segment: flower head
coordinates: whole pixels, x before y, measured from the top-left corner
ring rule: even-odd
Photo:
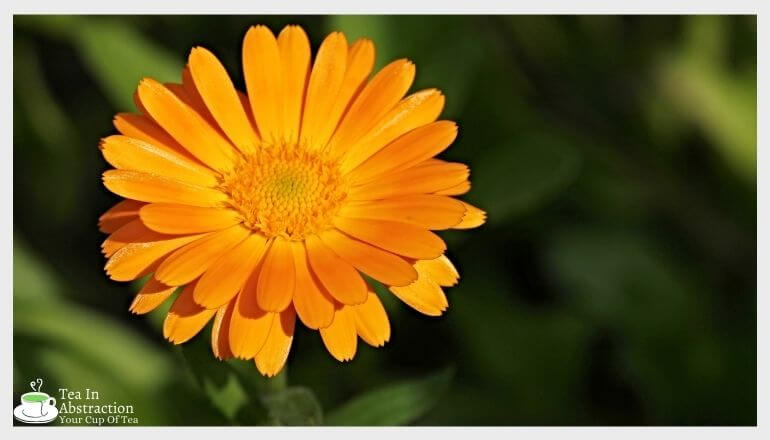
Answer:
[[[328,351],[339,360],[353,359],[358,338],[379,347],[390,339],[390,326],[384,308],[362,274],[380,282],[405,303],[427,315],[440,315],[448,305],[442,287],[454,285],[460,276],[445,255],[446,245],[432,230],[472,228],[484,223],[485,212],[453,197],[470,190],[467,166],[433,158],[453,142],[458,131],[455,122],[437,120],[445,100],[437,89],[422,90],[405,97],[414,79],[415,67],[409,60],[395,60],[369,79],[374,63],[374,45],[364,38],[349,45],[343,33],[335,32],[325,38],[312,63],[309,40],[301,27],[287,26],[276,38],[268,28],[259,25],[248,30],[243,43],[243,66],[247,95],[237,91],[223,66],[211,52],[202,48],[192,49],[180,84],[162,84],[148,77],[140,82],[134,99],[141,114],[117,114],[114,123],[121,135],[108,136],[99,144],[104,157],[114,168],[103,173],[104,185],[124,199],[100,217],[100,230],[110,234],[102,246],[108,260],[105,269],[113,280],[128,281],[152,274],[131,305],[133,313],[148,313],[181,288],[164,322],[164,336],[176,345],[189,340],[212,319],[212,348],[216,357],[254,359],[259,372],[271,376],[280,372],[289,353],[297,315],[305,326],[318,330]]]

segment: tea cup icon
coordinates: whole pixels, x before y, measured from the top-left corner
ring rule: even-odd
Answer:
[[[22,414],[27,417],[36,418],[46,417],[53,407],[55,410],[56,403],[56,399],[43,392],[34,391],[23,394],[21,397]]]

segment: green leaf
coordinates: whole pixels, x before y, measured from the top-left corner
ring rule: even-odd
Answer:
[[[523,136],[512,141],[510,145],[499,148],[492,154],[485,155],[474,167],[472,179],[474,188],[469,197],[470,201],[487,210],[489,222],[495,224],[501,223],[508,217],[533,211],[564,190],[577,178],[580,164],[579,152],[565,139],[544,135]]]
[[[321,406],[313,392],[309,389],[304,387],[289,387],[291,388],[267,394],[261,400],[268,410],[268,418],[274,425],[287,426],[299,426],[318,425],[322,424],[323,418]]]
[[[229,363],[217,360],[212,353],[210,347],[210,331],[206,330],[181,346],[181,352],[189,368],[203,392],[211,402],[226,418],[232,422],[245,425],[253,425],[264,421],[264,414],[255,398],[256,390],[249,391],[248,385],[241,376]],[[253,370],[254,375],[259,374]]]
[[[328,414],[326,421],[326,425],[359,426],[390,426],[405,425],[415,421],[426,413],[432,408],[448,387],[454,374],[454,369],[450,367],[422,379],[405,381],[390,385],[354,398],[347,403]]]
[[[717,17],[703,16],[688,17],[686,24],[687,37],[680,49],[663,59],[657,71],[659,84],[663,99],[679,112],[680,116],[696,124],[713,143],[716,150],[740,176],[750,181],[756,180],[757,112],[756,65],[741,69],[733,69],[725,58],[725,46],[729,40],[729,30],[725,28],[725,22]]]
[[[62,388],[81,391],[87,388],[98,391],[102,399],[135,405],[136,414],[144,424],[165,423],[163,402],[142,400],[143,396],[153,394],[172,380],[172,364],[162,351],[149,344],[136,332],[98,312],[66,302],[58,291],[61,281],[43,261],[35,257],[19,240],[14,239],[14,274],[13,299],[14,334],[14,370],[19,372],[14,378],[25,382],[13,388],[21,392],[28,377],[42,377],[52,393]]]
[[[613,331],[619,341],[615,362],[624,375],[648,392],[644,408],[657,419],[670,423],[680,420],[703,421],[703,408],[694,408],[686,403],[694,399],[705,402],[738,402],[735,407],[750,405],[753,398],[736,386],[736,381],[752,378],[752,354],[741,351],[741,344],[721,343],[720,338],[730,339],[712,318],[718,305],[713,302],[715,297],[709,275],[691,267],[691,261],[677,258],[677,253],[670,251],[670,244],[650,235],[626,230],[615,231],[604,228],[573,227],[553,234],[547,252],[549,271],[555,283],[563,288],[572,310],[581,311],[586,321],[594,322]],[[745,418],[745,414],[731,414],[724,412],[723,417]]]
[[[183,65],[181,56],[173,56],[147,39],[123,22],[108,22],[89,19],[82,22],[73,42],[84,59],[85,64],[100,83],[105,92],[116,107],[121,110],[133,109],[133,93],[142,77],[152,77],[161,82],[179,82]]]
[[[61,16],[31,16],[21,18],[15,22],[21,27],[46,34],[50,37],[59,40],[68,40],[78,51],[85,65],[100,85],[116,109],[126,111],[134,109],[132,95],[142,77],[151,77],[161,82],[180,82],[185,54],[173,55],[144,36],[123,20],[113,20],[101,17]]]

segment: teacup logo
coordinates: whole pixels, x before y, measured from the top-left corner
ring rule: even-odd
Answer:
[[[30,386],[33,391],[22,394],[20,404],[14,410],[14,417],[18,420],[25,423],[38,423],[36,424],[48,423],[55,419],[58,415],[58,411],[56,407],[56,399],[41,391],[43,383],[43,381],[40,377],[30,382]]]

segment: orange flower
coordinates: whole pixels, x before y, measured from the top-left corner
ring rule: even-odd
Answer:
[[[467,166],[433,158],[452,143],[458,131],[454,121],[437,121],[445,99],[435,88],[405,96],[415,76],[415,65],[405,59],[393,61],[368,80],[374,63],[374,43],[363,38],[350,45],[342,33],[334,32],[322,42],[311,68],[311,49],[305,32],[298,26],[285,27],[277,38],[263,25],[248,30],[242,52],[247,96],[235,89],[223,65],[205,48],[192,49],[180,84],[162,84],[150,78],[142,79],[134,98],[141,114],[117,114],[114,123],[120,134],[103,139],[99,148],[113,168],[103,174],[104,185],[124,199],[100,217],[100,230],[110,234],[103,245],[107,273],[113,280],[126,281],[153,274],[130,306],[133,313],[148,313],[182,287],[164,322],[164,336],[177,345],[190,339],[213,319],[212,350],[218,358],[254,359],[259,372],[272,377],[282,369],[291,348],[296,316],[309,328],[318,330],[330,354],[341,361],[353,359],[359,335],[369,345],[380,346],[390,339],[390,325],[381,302],[361,274],[387,285],[392,293],[414,309],[431,316],[441,315],[448,304],[441,287],[455,285],[459,275],[445,255],[446,245],[432,230],[473,228],[485,222],[485,212],[453,197],[470,190]]]

